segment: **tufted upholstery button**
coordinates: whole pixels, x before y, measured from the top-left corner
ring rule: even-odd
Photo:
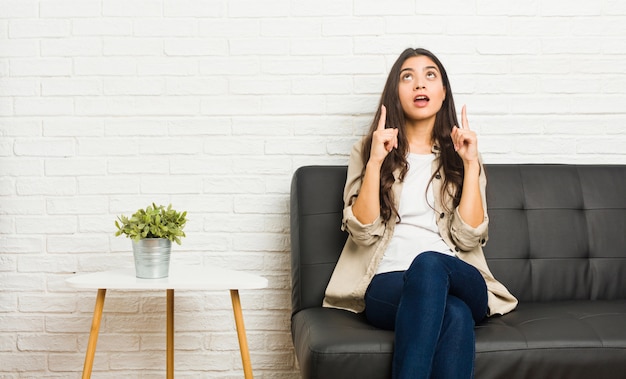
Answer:
[[[458,252],[461,250],[459,248],[455,246],[455,251]]]
[[[442,212],[440,215],[440,218],[444,218],[445,217],[445,213]]]
[[[436,179],[441,179],[441,176],[439,172],[437,172],[435,176]]]

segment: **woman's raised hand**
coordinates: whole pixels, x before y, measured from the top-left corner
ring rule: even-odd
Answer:
[[[380,117],[377,128],[373,133],[370,157],[370,161],[374,160],[377,163],[381,164],[391,150],[398,147],[398,128],[385,128],[386,120],[386,107],[382,104]]]
[[[476,133],[470,129],[466,114],[466,107],[465,104],[462,108],[462,128],[454,127],[451,133],[451,136],[455,149],[464,162],[468,163],[473,161],[477,161],[478,157],[477,140]]]

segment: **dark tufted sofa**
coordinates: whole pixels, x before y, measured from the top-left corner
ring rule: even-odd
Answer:
[[[485,166],[488,179],[487,198],[490,219],[489,240],[484,251],[492,272],[520,301],[518,309],[504,316],[490,318],[476,326],[476,378],[581,379],[626,378],[626,165],[538,165],[510,164]],[[393,333],[370,326],[362,314],[321,307],[324,291],[346,239],[346,234],[340,230],[343,204],[342,197],[347,168],[343,166],[309,166],[298,168],[293,177],[291,191],[292,338],[303,379],[389,379],[393,346]]]

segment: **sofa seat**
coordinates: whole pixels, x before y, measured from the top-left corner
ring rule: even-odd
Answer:
[[[626,327],[626,301],[602,301],[579,300],[541,303],[520,303],[515,311],[500,317],[493,317],[476,327],[476,378],[484,377],[513,379],[518,378],[557,378],[586,377],[591,379],[608,378],[616,378],[616,373],[622,373],[626,378]]]
[[[353,379],[382,379],[391,377],[385,373],[391,373],[391,364],[394,336],[392,332],[375,328],[367,322],[363,314],[357,314],[347,311],[335,309],[318,307],[305,309],[294,315],[292,319],[292,333],[297,356],[302,358],[299,363],[302,372],[306,373],[305,378],[347,378],[348,373]]]
[[[570,301],[543,303],[521,303],[514,312],[500,317],[491,317],[476,327],[476,378],[491,377],[512,379],[540,377],[565,378],[584,374],[589,378],[615,378],[616,372],[622,372],[626,367],[626,361],[618,365],[611,364],[616,359],[607,359],[607,349],[614,349],[615,358],[624,357],[626,352],[626,315],[626,301]],[[363,315],[335,309],[309,308],[297,313],[292,319],[292,332],[295,337],[294,343],[298,357],[310,357],[311,361],[299,362],[312,378],[333,378],[338,372],[351,372],[354,378],[380,379],[389,377],[391,357],[393,352],[393,332],[378,329],[368,324]],[[555,358],[563,361],[555,365]],[[550,359],[545,359],[548,352]]]

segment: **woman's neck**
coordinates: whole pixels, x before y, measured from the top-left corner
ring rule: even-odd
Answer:
[[[409,145],[409,152],[416,154],[431,154],[433,142],[432,135],[432,131],[435,123],[426,121],[424,122],[407,122],[405,127],[407,140]]]

